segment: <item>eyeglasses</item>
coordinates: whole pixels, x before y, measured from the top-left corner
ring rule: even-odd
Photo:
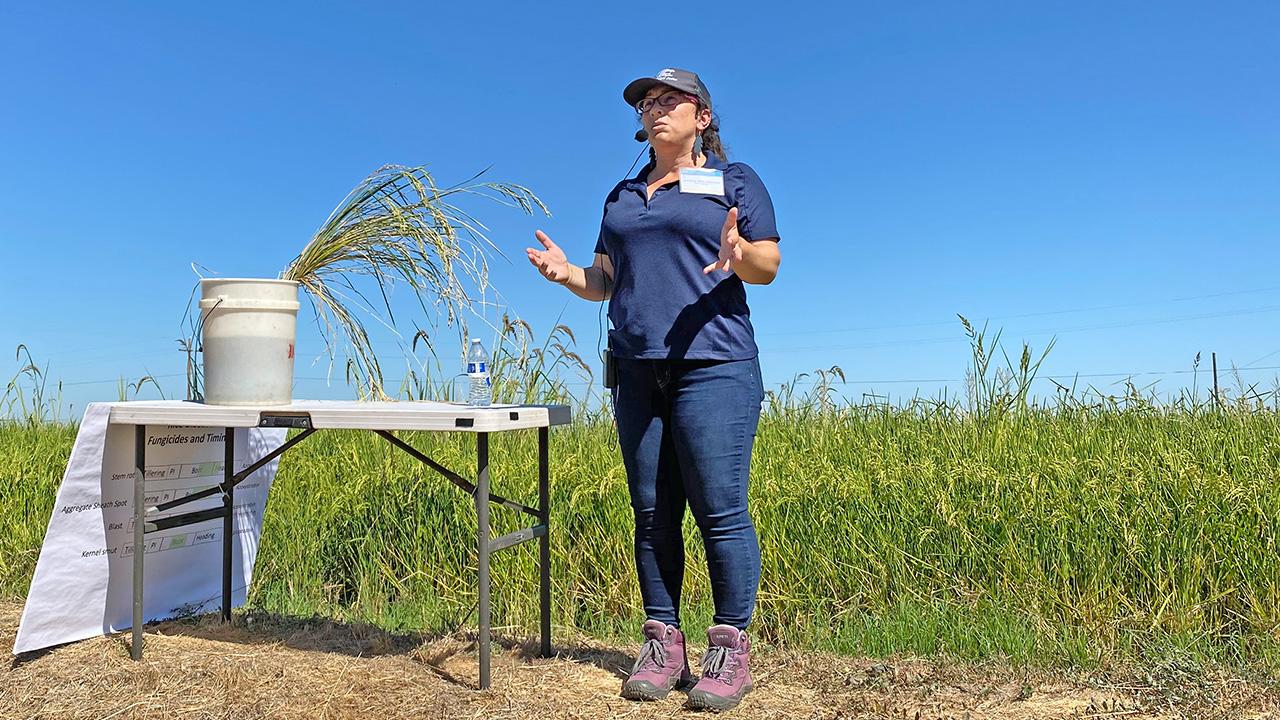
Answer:
[[[641,114],[651,109],[655,103],[664,108],[668,109],[674,107],[683,101],[698,102],[694,96],[682,92],[672,91],[659,96],[650,98],[644,98],[635,105],[637,112]]]

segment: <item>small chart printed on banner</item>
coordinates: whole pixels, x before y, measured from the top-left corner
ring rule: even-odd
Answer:
[[[15,645],[15,653],[131,627],[132,560],[136,553],[134,499],[136,467],[134,426],[109,424],[110,404],[91,404],[86,411],[54,508]],[[185,514],[222,509],[224,495],[217,490],[225,476],[225,430],[205,427],[149,426],[145,438],[146,461],[143,488],[145,522],[151,524]],[[147,531],[141,546],[146,558],[145,618],[149,620],[173,616],[181,608],[204,607],[210,597],[220,596],[220,578],[206,569],[219,566],[224,537],[224,519],[220,512],[192,523]],[[274,460],[236,484],[232,512],[232,544],[236,555],[233,601],[242,602],[253,564],[266,498],[277,468]],[[237,428],[233,472],[238,473],[283,443],[285,430]],[[197,494],[202,495],[184,504],[168,505]]]

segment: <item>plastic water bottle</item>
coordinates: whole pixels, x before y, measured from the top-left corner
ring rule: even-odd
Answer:
[[[474,407],[485,407],[490,405],[492,400],[489,370],[489,357],[479,338],[472,338],[466,358],[466,372],[469,378],[469,384],[468,405]]]

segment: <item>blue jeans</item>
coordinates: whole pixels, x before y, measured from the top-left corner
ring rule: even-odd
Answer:
[[[690,360],[618,360],[618,382],[613,391],[614,410],[635,520],[635,561],[647,617],[677,626],[685,560],[682,523],[686,502],[691,509],[703,539],[715,608],[714,622],[745,629],[751,619],[760,578],[761,557],[757,536],[748,509],[747,491],[750,457],[764,398],[758,358],[734,361]]]

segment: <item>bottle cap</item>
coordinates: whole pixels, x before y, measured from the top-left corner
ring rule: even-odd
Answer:
[[[470,339],[472,343],[480,343],[481,339],[477,337],[474,337]]]

